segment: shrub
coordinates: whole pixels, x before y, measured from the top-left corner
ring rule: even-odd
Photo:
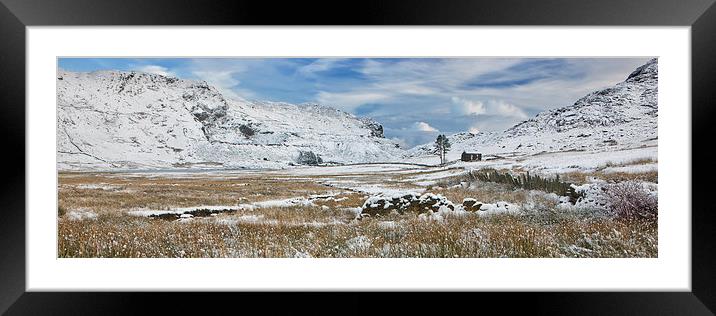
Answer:
[[[60,206],[58,206],[58,216],[61,217],[65,215],[66,213],[66,209],[64,207]]]
[[[629,181],[608,185],[604,194],[610,209],[617,218],[628,219],[642,218],[651,219],[656,219],[658,216],[658,199],[657,195],[651,193],[644,189],[640,183],[633,181]]]

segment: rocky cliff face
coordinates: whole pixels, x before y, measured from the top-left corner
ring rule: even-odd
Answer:
[[[361,119],[344,112],[314,104],[298,105],[279,103],[227,99],[219,91],[205,83],[136,72],[103,71],[90,73],[77,73],[60,71],[57,80],[57,124],[58,168],[63,169],[111,169],[207,167],[218,168],[281,168],[296,163],[301,152],[313,152],[325,161],[346,162],[364,162],[388,160],[403,153],[394,142],[383,138],[381,124],[368,119]]]

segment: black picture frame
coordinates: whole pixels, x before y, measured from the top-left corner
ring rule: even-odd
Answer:
[[[692,90],[691,210],[692,214],[692,291],[673,293],[650,292],[646,293],[470,293],[465,304],[500,304],[504,301],[512,302],[504,307],[510,311],[521,310],[536,314],[654,314],[711,315],[716,308],[714,225],[715,216],[708,192],[711,188],[701,178],[710,177],[709,158],[716,94],[716,8],[711,0],[613,0],[597,1],[581,0],[399,1],[316,1],[304,2],[163,0],[159,1],[126,0],[119,1],[67,0],[0,0],[0,129],[5,159],[4,181],[0,181],[3,206],[0,215],[0,310],[10,314],[122,314],[155,310],[163,312],[188,311],[186,303],[197,302],[203,312],[215,310],[220,304],[200,304],[218,300],[215,295],[204,293],[43,293],[25,291],[25,131],[27,127],[25,112],[25,55],[26,26],[91,25],[516,25],[691,26]],[[445,296],[414,293],[407,297],[395,300],[381,293],[353,293],[339,299],[318,298],[315,293],[285,293],[276,298],[275,293],[269,300],[282,303],[269,305],[272,314],[282,308],[299,311],[296,306],[311,308],[311,304],[343,305],[349,313],[363,308],[370,312],[369,301],[400,302],[439,300]],[[436,305],[396,303],[381,311],[417,309],[424,312],[437,308],[442,311],[447,307],[460,307],[461,304]],[[228,302],[256,302],[259,293],[225,294],[232,299]],[[688,211],[689,203],[684,200],[684,209],[667,211]]]

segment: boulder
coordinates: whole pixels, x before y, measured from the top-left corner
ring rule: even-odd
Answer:
[[[467,198],[465,199],[464,199],[462,204],[465,211],[471,212],[475,212],[479,211],[483,204],[472,198]]]
[[[323,162],[322,158],[318,155],[314,153],[311,151],[299,151],[299,155],[296,161],[298,164],[305,165],[318,165]]]

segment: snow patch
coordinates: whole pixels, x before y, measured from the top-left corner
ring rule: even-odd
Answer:
[[[67,218],[70,220],[76,221],[85,220],[92,220],[96,219],[98,215],[95,213],[91,211],[87,210],[72,210],[67,213]]]

